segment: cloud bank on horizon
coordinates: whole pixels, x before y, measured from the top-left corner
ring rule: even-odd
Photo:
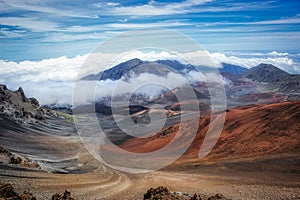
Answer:
[[[181,58],[189,57],[193,59],[192,55],[198,55],[194,53],[187,53],[179,58],[165,51],[157,52],[153,51],[145,53],[137,50],[121,58],[112,64],[110,59],[114,55],[97,53],[97,59],[103,61],[100,63],[93,63],[88,67],[85,62],[89,55],[77,56],[72,58],[62,57],[40,60],[42,61],[30,61],[16,62],[0,60],[0,83],[5,83],[11,89],[15,90],[21,85],[28,96],[33,96],[39,99],[42,104],[71,104],[75,81],[81,79],[78,74],[80,70],[85,73],[82,75],[95,74],[119,63],[135,58],[149,61],[162,60],[176,60],[184,62]],[[237,65],[248,68],[254,67],[262,63],[266,63],[271,64],[290,73],[300,74],[300,54],[291,54],[284,52],[276,52],[274,51],[265,53],[259,52],[231,52],[206,52],[210,57],[217,67],[221,67],[221,63],[228,63]],[[160,77],[154,77],[148,74],[148,78],[144,75],[132,80],[132,85],[140,84],[144,81],[155,80],[159,80],[166,85],[174,88],[185,83],[179,79],[176,75],[171,75],[162,81]],[[96,85],[93,83],[86,83],[84,80],[81,84],[82,93],[85,98],[81,99],[82,103],[91,102],[94,97],[94,91],[88,93],[84,91],[90,91],[91,85]],[[100,83],[102,84],[98,86],[106,89],[95,95],[99,97],[105,96],[111,92],[118,82],[110,81]],[[197,78],[197,74],[188,74],[193,81],[199,81],[201,77]],[[156,95],[159,89],[152,89],[151,95]],[[132,87],[125,82],[122,83],[126,86],[124,91]],[[213,79],[213,75],[210,79]]]

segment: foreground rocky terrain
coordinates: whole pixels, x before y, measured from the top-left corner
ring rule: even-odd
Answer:
[[[87,152],[76,136],[75,131],[72,127],[70,122],[56,120],[52,121],[47,119],[47,125],[31,127],[23,126],[6,118],[2,118],[0,140],[5,155],[14,155],[18,153],[25,157],[31,157],[32,161],[37,163],[41,168],[31,168],[18,164],[8,163],[4,161],[0,162],[0,180],[13,186],[19,195],[28,190],[38,199],[48,199],[55,194],[62,193],[58,197],[64,196],[63,191],[67,190],[71,192],[74,199],[143,199],[147,190],[161,186],[167,187],[170,195],[182,195],[190,199],[196,193],[205,198],[212,197],[219,193],[224,197],[230,199],[296,199],[300,197],[299,172],[299,154],[297,154],[298,135],[292,132],[297,130],[296,118],[299,102],[287,102],[279,104],[244,107],[228,110],[228,118],[225,127],[226,131],[215,148],[206,160],[200,160],[196,157],[198,150],[195,142],[186,154],[174,164],[162,170],[144,174],[133,174],[123,173],[102,165]],[[270,124],[276,128],[277,118],[286,117],[284,113],[290,113],[289,118],[291,124],[286,124],[292,129],[282,129],[283,133],[292,130],[290,138],[281,134],[277,135],[272,132],[259,136],[252,130],[269,131],[262,124],[258,124],[252,129],[249,123],[244,124],[244,130],[249,130],[249,134],[238,134],[228,127],[237,120],[241,123],[248,121],[254,121],[255,117],[267,114],[269,110],[278,111],[276,115],[269,114],[266,124]],[[149,139],[156,142],[162,139],[168,139],[176,129],[168,129],[165,135]],[[247,144],[255,145],[255,151],[249,147],[245,149],[238,145],[243,141]],[[269,142],[269,149],[258,143],[259,137]],[[252,157],[245,157],[244,150],[254,153]],[[236,153],[230,154],[231,148],[237,148]],[[225,144],[224,137],[233,142]],[[229,145],[227,151],[221,145]],[[282,150],[271,146],[283,146]],[[200,131],[197,137],[203,137]],[[150,143],[144,142],[145,148]],[[128,142],[126,148],[131,148]],[[286,139],[288,144],[283,143]],[[56,127],[54,131],[52,127]]]
[[[0,182],[0,199],[3,200],[36,200],[37,198],[33,196],[33,194],[29,191],[24,191],[23,194],[19,195],[15,190],[12,185],[3,183]],[[55,194],[52,196],[52,200],[74,200],[71,194],[68,190],[65,190],[64,194],[60,193]]]
[[[237,107],[226,111],[226,122],[222,133],[217,144],[207,158],[201,160],[197,157],[200,145],[206,132],[209,121],[209,115],[204,115],[199,122],[199,129],[194,141],[188,150],[181,158],[171,165],[161,170],[143,174],[131,174],[118,171],[103,165],[93,158],[80,141],[75,129],[74,123],[67,117],[58,113],[32,104],[21,91],[13,92],[2,86],[5,93],[5,99],[1,104],[6,112],[0,113],[0,172],[1,188],[13,197],[0,196],[0,198],[13,199],[48,199],[52,198],[57,199],[122,199],[126,200],[155,199],[249,199],[300,199],[299,156],[299,120],[300,106],[299,101]],[[180,125],[174,119],[170,125],[152,137],[142,139],[130,138],[120,142],[119,146],[129,151],[136,152],[146,152],[161,148],[163,144],[168,143],[176,133]],[[133,118],[138,120],[140,116],[144,116],[145,112],[139,109],[132,113]],[[175,104],[172,108],[174,113],[170,115],[170,119],[176,118],[180,111]],[[35,117],[35,115],[42,114],[41,118]],[[22,95],[26,97],[24,103]],[[15,111],[22,113],[16,115]]]
[[[156,188],[150,188],[144,195],[143,200],[219,200],[230,200],[226,198],[221,194],[217,194],[213,196],[209,197],[205,196],[206,195],[196,194],[196,193],[192,195],[188,193],[178,192],[170,192],[166,187],[160,186]],[[19,195],[15,190],[12,185],[3,183],[0,182],[0,200],[36,200],[37,198],[33,196],[33,194],[29,191],[24,191],[23,194]],[[75,200],[72,196],[70,191],[66,190],[65,189],[64,193],[58,193],[53,195],[51,199],[54,200]]]

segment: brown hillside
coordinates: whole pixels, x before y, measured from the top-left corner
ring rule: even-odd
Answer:
[[[226,121],[221,135],[217,143],[214,148],[205,159],[214,160],[223,160],[241,158],[247,158],[265,156],[265,155],[294,154],[300,152],[300,101],[288,102],[264,105],[253,105],[240,107],[230,110],[226,113]],[[179,124],[167,128],[150,138],[142,139],[134,138],[122,144],[121,147],[129,151],[136,152],[150,152],[158,149],[162,147],[172,140],[178,130]],[[192,144],[182,159],[196,159],[205,135],[207,131],[210,119],[205,117],[200,119],[198,132]]]

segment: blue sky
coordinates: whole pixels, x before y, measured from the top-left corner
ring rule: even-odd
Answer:
[[[299,49],[300,43],[300,0],[292,0],[257,1],[249,0],[240,1],[226,0],[211,0],[155,1],[130,0],[120,1],[109,0],[105,1],[99,0],[88,1],[82,0],[65,1],[53,0],[44,1],[38,0],[0,0],[0,59],[12,61],[33,60],[38,60],[63,56],[73,57],[77,55],[83,55],[93,50],[101,42],[123,31],[138,28],[168,28],[182,32],[195,40],[206,49],[210,51],[240,50],[295,51]]]

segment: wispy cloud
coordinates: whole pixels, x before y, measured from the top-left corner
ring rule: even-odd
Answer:
[[[300,17],[298,16],[294,16],[296,17],[284,17],[279,19],[265,20],[250,21],[242,22],[229,22],[231,21],[223,22],[213,22],[208,25],[272,25],[289,24],[299,24],[300,22]]]
[[[17,38],[24,37],[25,34],[23,34],[27,31],[17,30],[11,30],[7,28],[0,28],[0,38]]]
[[[12,1],[6,0],[1,1],[12,8],[9,9],[33,11],[36,12],[53,14],[58,16],[73,17],[92,18],[98,18],[98,16],[96,15],[90,15],[85,11],[79,8],[79,9],[75,7],[69,7],[69,9],[56,8],[51,5],[51,3],[46,3],[48,2],[38,0],[34,1],[30,1],[16,0]],[[63,3],[62,5],[59,6],[63,6]]]
[[[164,22],[146,23],[116,23],[108,24],[105,26],[112,28],[128,29],[145,28],[151,28],[168,27],[173,27],[190,26],[194,24],[189,23],[177,22],[171,21],[173,22]]]
[[[105,34],[106,33],[92,33],[78,34],[74,34],[56,33],[51,33],[42,40],[42,42],[55,43],[53,42],[57,43],[73,41],[86,40],[103,40],[107,38]]]
[[[54,31],[59,29],[59,27],[58,23],[49,21],[43,21],[37,18],[29,17],[28,18],[24,17],[0,17],[0,24],[10,26],[20,27],[26,29],[33,31],[40,32],[50,31]]]
[[[147,4],[142,5],[130,6],[121,6],[117,5],[113,7],[109,13],[113,15],[118,15],[137,16],[156,16],[161,15],[180,14],[187,13],[191,12],[193,6],[197,6],[202,5],[209,2],[211,2],[214,0],[186,0],[179,3],[160,3],[155,1],[151,1]]]
[[[254,22],[250,22],[249,24],[265,25],[281,24],[300,24],[300,17],[295,17],[293,18],[280,19],[274,20],[269,20]]]
[[[93,3],[92,6],[96,8],[111,7],[115,7],[121,5],[119,3],[113,2],[99,2],[97,3]]]

